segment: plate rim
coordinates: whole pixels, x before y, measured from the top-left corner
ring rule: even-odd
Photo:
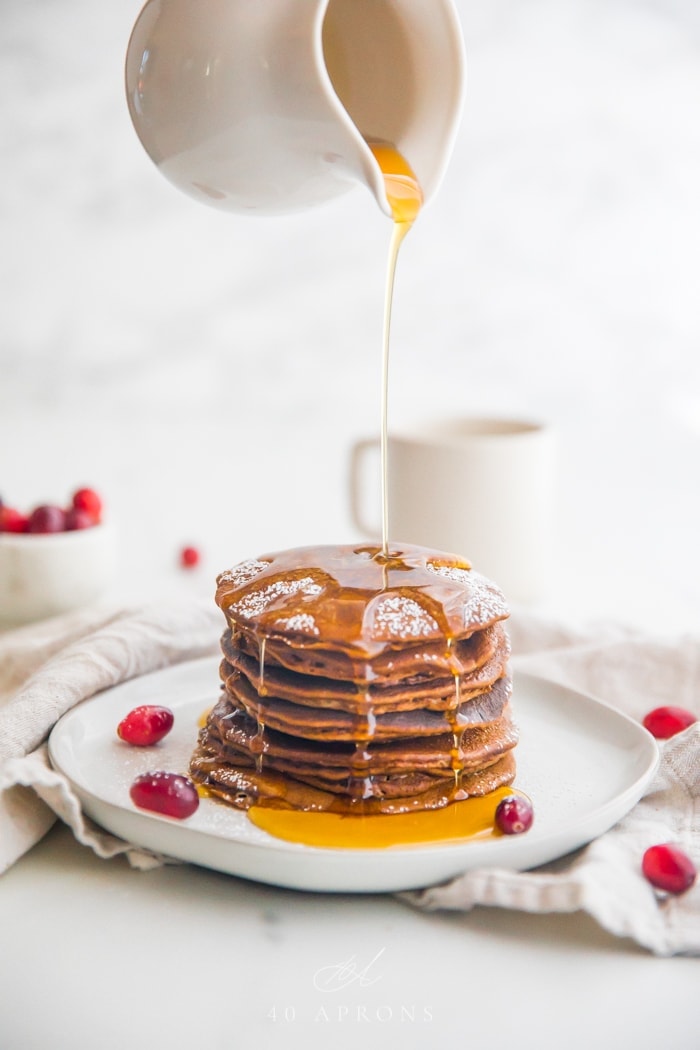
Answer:
[[[493,840],[388,846],[386,850],[307,846],[269,837],[270,841],[248,841],[230,834],[215,834],[210,830],[177,823],[168,817],[124,806],[106,799],[63,765],[60,752],[62,736],[70,732],[72,723],[79,720],[88,705],[96,704],[107,695],[143,688],[144,681],[191,674],[196,678],[207,669],[218,667],[218,656],[205,656],[155,670],[110,687],[80,702],[58,720],[47,739],[51,765],[66,777],[78,797],[84,812],[112,834],[125,835],[114,827],[125,821],[145,830],[145,836],[129,834],[127,838],[136,845],[223,872],[259,882],[296,889],[332,892],[383,892],[423,887],[455,876],[450,874],[430,880],[406,878],[390,879],[297,878],[294,874],[272,878],[250,873],[250,864],[220,866],[191,856],[192,850],[167,851],[152,844],[148,829],[157,826],[168,830],[154,837],[192,838],[201,844],[216,842],[215,851],[226,850],[269,860],[272,853],[293,862],[318,864],[327,872],[347,859],[360,866],[364,875],[367,865],[391,854],[392,869],[405,858],[430,860],[436,867],[451,860],[458,869],[464,851],[472,851],[474,861]],[[633,779],[610,798],[576,817],[565,833],[566,849],[552,848],[553,840],[560,841],[563,833],[558,827],[532,836],[535,852],[544,856],[533,863],[513,863],[512,853],[529,853],[526,837],[507,837],[498,842],[502,863],[464,864],[462,871],[498,867],[508,870],[523,870],[550,862],[590,842],[609,829],[636,804],[658,767],[659,749],[653,737],[634,718],[608,702],[515,666],[512,670],[515,689],[519,681],[533,691],[543,687],[582,707],[584,720],[587,711],[594,710],[599,717],[610,719],[635,740],[639,750]],[[588,827],[599,824],[604,814],[605,827],[589,835]],[[110,817],[109,825],[93,812],[96,808]]]

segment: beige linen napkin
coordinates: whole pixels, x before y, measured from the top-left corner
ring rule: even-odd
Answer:
[[[121,681],[176,662],[217,652],[221,614],[208,603],[65,617],[0,636],[0,872],[10,866],[46,832],[58,814],[80,841],[105,858],[123,852],[135,867],[155,866],[165,860],[103,832],[81,814],[79,803],[63,778],[50,768],[44,742],[54,722],[77,702]],[[639,873],[642,854],[650,844],[675,841],[700,865],[700,724],[696,724],[663,746],[660,768],[644,799],[620,823],[585,849],[533,872],[517,873],[494,869],[470,872],[444,885],[401,895],[403,899],[421,908],[468,910],[477,904],[543,912],[585,910],[613,934],[630,937],[659,955],[700,954],[700,883],[680,898],[661,899]],[[671,703],[700,712],[700,641],[690,637],[667,643],[604,624],[584,634],[525,614],[515,615],[510,622],[515,666],[603,699],[638,719],[655,706]]]
[[[700,954],[700,878],[689,892],[677,898],[658,895],[640,874],[641,857],[649,845],[676,842],[700,868],[700,721],[669,741],[662,743],[660,766],[644,797],[624,819],[588,846],[547,866],[521,873],[489,868],[466,873],[444,885],[401,895],[407,901],[426,910],[446,909],[466,911],[476,905],[495,906],[542,913],[586,911],[611,933],[631,938],[658,955]],[[655,640],[613,625],[600,625],[585,633],[549,623],[531,615],[515,616],[509,622],[514,655],[513,666],[601,699],[640,721],[650,709],[669,704],[684,707],[700,715],[700,639],[687,637],[671,641]]]
[[[221,623],[220,613],[211,603],[191,603],[142,609],[72,614],[0,635],[0,874],[43,837],[58,816],[71,827],[77,839],[105,858],[124,852],[133,866],[143,868],[156,866],[165,860],[102,831],[82,813],[78,801],[65,779],[51,768],[45,743],[49,732],[59,717],[81,700],[128,679],[179,662],[217,652]]]

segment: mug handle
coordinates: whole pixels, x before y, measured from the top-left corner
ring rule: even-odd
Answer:
[[[350,455],[349,474],[350,513],[354,526],[367,537],[375,537],[381,534],[381,528],[371,525],[364,519],[361,504],[361,482],[364,475],[364,464],[366,453],[371,449],[379,449],[380,442],[378,438],[366,438],[356,441],[352,447]]]

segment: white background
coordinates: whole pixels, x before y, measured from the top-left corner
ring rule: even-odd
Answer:
[[[364,187],[318,209],[283,218],[238,217],[204,207],[177,192],[152,166],[130,125],[122,85],[123,57],[138,2],[28,1],[3,5],[0,59],[2,169],[0,173],[0,492],[9,503],[61,502],[80,483],[103,490],[122,540],[121,588],[126,597],[145,597],[158,585],[210,593],[213,574],[241,557],[289,546],[356,538],[348,511],[346,465],[351,442],[378,429],[381,309],[388,222]],[[458,0],[469,57],[467,106],[448,176],[403,248],[395,299],[390,426],[440,414],[515,413],[546,419],[559,431],[558,562],[549,607],[562,614],[615,617],[670,630],[697,625],[700,614],[695,552],[700,520],[696,478],[700,452],[700,120],[700,17],[692,0]],[[208,556],[201,572],[184,580],[174,569],[178,546],[187,540],[199,543]]]

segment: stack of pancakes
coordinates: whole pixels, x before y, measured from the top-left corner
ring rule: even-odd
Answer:
[[[395,813],[434,808],[511,783],[516,772],[512,752],[518,737],[510,715],[509,645],[501,622],[509,615],[501,591],[459,558],[409,545],[386,555],[377,547],[332,546],[291,550],[245,562],[218,576],[216,599],[228,622],[222,640],[222,694],[202,730],[190,765],[191,775],[211,792],[244,809],[254,804],[286,805],[292,808],[364,813]]]

